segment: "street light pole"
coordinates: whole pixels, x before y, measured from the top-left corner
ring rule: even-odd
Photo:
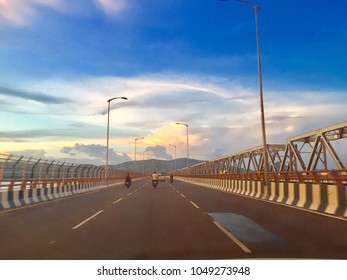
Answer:
[[[182,125],[186,126],[186,131],[187,129],[186,135],[187,133],[187,168],[188,174],[190,174],[189,165],[189,139],[188,126],[189,128],[188,124],[180,122],[175,123],[178,125]]]
[[[133,173],[134,173],[133,175],[135,176],[135,171],[136,159],[136,150],[137,140],[142,139],[144,139],[144,137],[137,137],[139,138],[135,138],[135,156],[134,165],[134,169]]]
[[[176,145],[170,144],[169,145],[174,147],[175,149],[175,166],[174,170],[176,171],[177,170],[176,161]]]
[[[255,4],[245,0],[235,0],[243,3],[251,7],[255,12],[256,37],[257,51],[258,74],[259,93],[260,97],[261,124],[262,134],[263,153],[264,169],[264,185],[265,189],[264,192],[264,196],[267,196],[268,192],[268,175],[267,177],[268,169],[268,158],[266,138],[265,120],[264,107],[263,97],[262,78],[261,68],[260,47],[259,33],[258,22],[258,16],[259,6]],[[228,1],[226,0],[218,0],[221,1]]]
[[[125,97],[115,97],[107,100],[108,104],[108,109],[107,128],[107,136],[106,153],[106,158],[105,169],[105,173],[106,185],[108,185],[108,162],[109,144],[109,129],[110,111],[110,104],[112,100],[118,99],[122,99],[127,100],[127,98]]]
[[[145,153],[148,151],[143,151],[143,176],[145,173]]]

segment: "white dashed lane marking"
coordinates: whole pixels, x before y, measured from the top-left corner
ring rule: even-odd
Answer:
[[[116,201],[112,203],[115,204],[121,201],[123,198],[121,198]]]
[[[74,227],[71,229],[76,229],[80,227],[84,224],[86,223],[98,215],[104,211],[102,210],[100,210],[100,211],[91,216],[85,220]]]
[[[195,202],[190,201],[191,204],[198,209],[201,208],[199,206],[194,203]]]

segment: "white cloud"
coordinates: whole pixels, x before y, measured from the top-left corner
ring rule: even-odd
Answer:
[[[105,163],[106,153],[106,146],[102,145],[91,144],[87,145],[79,143],[77,143],[72,147],[70,146],[61,148],[60,152],[61,152],[70,156],[70,161],[72,161],[76,158],[84,158],[82,159],[89,158],[89,162],[93,162],[98,165]],[[122,153],[116,152],[112,149],[109,149],[109,164],[118,164],[127,161],[131,160],[127,155]]]
[[[173,159],[172,155],[170,155],[167,151],[166,147],[161,145],[158,145],[154,146],[146,147],[145,152],[149,152],[151,154],[151,158],[155,158],[160,159],[169,160]]]
[[[17,26],[30,26],[40,13],[40,7],[45,7],[60,12],[70,14],[75,16],[82,15],[90,15],[96,7],[103,11],[106,15],[113,16],[119,15],[129,6],[127,1],[123,0],[71,0],[73,1],[65,0],[0,0],[0,20],[9,24]]]
[[[127,1],[123,0],[94,0],[95,4],[108,15],[117,15],[121,12],[123,11],[126,6]]]
[[[25,0],[27,1],[19,0],[0,0],[0,19],[12,24],[17,25],[26,25],[30,24],[31,20],[36,16],[37,12],[37,7],[41,5],[41,6],[45,6],[53,9],[60,10],[63,8],[63,0]]]
[[[40,159],[45,159],[46,151],[43,149],[27,149],[29,150],[25,150],[21,151],[20,157],[21,156],[23,156],[27,158]],[[7,153],[16,155],[16,151],[10,151]]]
[[[94,77],[70,80],[56,80],[36,81],[26,85],[26,91],[44,93],[46,98],[53,96],[62,99],[67,98],[73,102],[61,104],[44,105],[34,101],[29,103],[17,96],[16,104],[22,113],[28,112],[37,119],[42,118],[42,122],[37,122],[36,129],[48,129],[39,125],[46,123],[47,115],[51,118],[50,123],[58,123],[60,128],[65,129],[77,124],[73,135],[75,143],[81,140],[87,145],[104,143],[107,115],[107,99],[118,96],[126,96],[128,100],[112,100],[110,116],[111,147],[116,147],[117,151],[127,153],[132,159],[134,137],[145,136],[144,140],[138,143],[139,153],[147,147],[159,145],[167,147],[171,144],[177,145],[177,157],[186,156],[186,131],[184,127],[175,125],[176,120],[189,123],[189,141],[191,158],[209,159],[244,150],[261,145],[261,134],[258,89],[253,89],[222,78],[207,76],[168,74],[146,75],[135,77]],[[285,143],[286,138],[346,120],[344,106],[347,95],[336,92],[297,92],[293,93],[264,91],[266,127],[268,143]],[[10,101],[4,95],[2,109],[9,111],[14,108],[9,105]],[[72,135],[60,135],[62,141]],[[20,123],[26,123],[27,117]]]
[[[33,10],[30,6],[26,4],[19,0],[1,0],[0,3],[0,15],[3,20],[10,22],[16,25],[24,25],[27,23],[28,17],[33,16],[34,11]]]

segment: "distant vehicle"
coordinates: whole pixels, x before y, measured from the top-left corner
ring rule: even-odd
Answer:
[[[165,174],[161,173],[160,175],[159,173],[158,180],[161,181],[165,181]]]

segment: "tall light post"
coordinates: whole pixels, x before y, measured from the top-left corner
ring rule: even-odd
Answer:
[[[145,153],[148,151],[143,151],[143,174],[145,174]]]
[[[125,97],[115,97],[107,100],[108,104],[108,108],[107,129],[107,136],[106,153],[106,158],[105,169],[105,173],[106,185],[108,185],[108,162],[109,144],[109,129],[110,111],[110,105],[111,101],[115,100],[116,99],[122,99],[127,100],[127,98]]]
[[[262,78],[261,70],[260,47],[259,33],[258,26],[258,16],[259,6],[255,4],[245,0],[235,0],[233,1],[238,1],[243,3],[247,5],[252,8],[255,12],[256,35],[257,51],[258,73],[258,82],[259,86],[260,102],[261,119],[262,139],[263,149],[264,171],[264,176],[265,196],[266,196],[268,192],[268,179],[267,175],[268,169],[268,155],[267,151],[266,134],[265,126],[264,105],[263,99]],[[228,1],[226,0],[218,0],[221,1]]]
[[[175,123],[178,125],[182,125],[186,126],[187,142],[187,168],[188,174],[190,173],[189,166],[189,139],[188,126],[189,128],[188,124],[180,122]]]
[[[134,166],[134,170],[133,175],[135,175],[135,171],[136,159],[136,154],[137,140],[142,139],[144,139],[144,137],[139,137],[134,139],[135,141],[135,155]]]
[[[175,159],[174,163],[175,161],[175,166],[174,170],[176,171],[177,170],[176,161],[176,145],[170,144],[169,145],[175,148]]]

